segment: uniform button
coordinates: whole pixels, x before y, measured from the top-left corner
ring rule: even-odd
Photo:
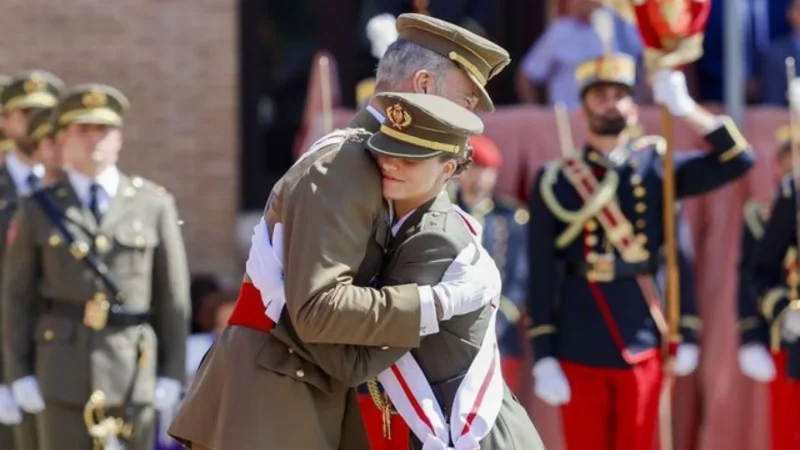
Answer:
[[[646,224],[645,220],[643,219],[637,219],[635,224],[637,228],[641,229],[645,228]]]
[[[642,178],[640,175],[636,174],[633,174],[630,179],[630,183],[633,185],[637,185],[641,184],[642,180]]]
[[[55,336],[55,334],[53,330],[49,330],[49,329],[44,332],[44,336],[43,336],[46,341],[51,341]]]
[[[644,213],[647,209],[647,208],[646,204],[640,202],[635,205],[635,209],[637,213]]]
[[[648,240],[648,239],[647,235],[643,234],[637,234],[636,238],[637,242],[641,245],[646,245]]]
[[[592,152],[588,154],[588,159],[591,161],[597,161],[599,157],[596,153]]]
[[[57,234],[54,233],[49,237],[48,242],[49,246],[54,247],[55,247],[61,244],[61,237]]]
[[[294,352],[294,349],[292,348],[288,348],[288,352],[291,354],[295,353]]]
[[[389,347],[387,346],[383,346],[382,345],[381,350],[388,350]]]
[[[589,246],[593,246],[597,245],[598,241],[598,240],[597,236],[593,235],[587,235],[585,239],[585,244]]]
[[[301,369],[300,369],[296,371],[296,376],[300,378],[303,378],[304,376],[305,375],[303,370]]]
[[[588,220],[585,224],[585,229],[588,231],[592,232],[596,230],[598,225],[597,226],[597,222],[593,220]]]
[[[645,188],[641,186],[637,186],[634,190],[634,196],[638,198],[641,198],[645,196],[646,192]]]

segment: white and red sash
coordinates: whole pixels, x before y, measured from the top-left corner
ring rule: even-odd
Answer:
[[[479,443],[493,428],[503,400],[503,382],[495,326],[499,298],[492,300],[492,313],[480,349],[457,390],[448,424],[429,383],[419,365],[410,352],[406,354],[378,377],[394,406],[423,445],[423,450],[476,450],[480,448]],[[277,254],[270,243],[266,224],[262,219],[255,228],[249,257],[282,262],[282,254]],[[264,303],[265,315],[277,324],[286,301],[279,295],[265,295],[261,292],[262,299],[271,299],[269,303]],[[481,225],[461,209],[456,207],[472,235],[476,246],[480,247]],[[269,268],[262,266],[267,270],[282,270],[282,266]],[[249,274],[254,280],[259,278],[258,274]]]

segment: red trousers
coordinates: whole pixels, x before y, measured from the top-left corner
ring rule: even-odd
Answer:
[[[368,394],[359,394],[358,399],[360,408],[371,450],[408,450],[410,446],[410,430],[402,418],[398,413],[391,416],[391,432],[389,437],[384,435],[383,416],[381,412],[372,399]]]
[[[800,450],[800,383],[786,377],[787,354],[784,350],[773,356],[776,368],[776,378],[769,385],[770,408],[771,418],[770,422],[771,430],[772,450]]]
[[[570,385],[571,401],[562,407],[562,419],[566,450],[652,450],[657,445],[659,398],[663,377],[661,359],[654,357],[638,364],[631,369],[613,369],[597,368],[565,362],[560,363]]]

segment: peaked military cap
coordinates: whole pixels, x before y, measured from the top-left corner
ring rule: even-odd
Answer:
[[[43,138],[53,135],[54,129],[52,125],[52,117],[54,108],[45,108],[37,111],[30,116],[28,120],[28,126],[27,133],[28,137],[32,142],[36,143],[40,142]]]
[[[123,123],[123,113],[129,106],[129,101],[123,93],[111,86],[99,84],[84,84],[75,87],[63,95],[58,104],[56,109],[54,126],[56,130],[66,127],[71,124],[95,124],[121,127]]]
[[[375,100],[385,115],[385,119],[378,132],[371,136],[367,142],[367,147],[374,152],[385,155],[406,158],[424,159],[447,153],[457,154],[467,146],[468,137],[483,132],[483,123],[477,115],[451,101],[439,96],[411,93],[381,93],[376,95]]]
[[[406,13],[399,16],[396,22],[398,37],[425,47],[451,60],[464,70],[473,83],[480,89],[481,95],[478,108],[489,112],[494,111],[494,105],[489,95],[485,89],[486,83],[504,69],[511,61],[508,52],[498,45],[476,34],[456,25],[427,15],[412,13]]]
[[[57,77],[49,72],[41,70],[33,70],[24,73],[13,78],[7,87],[0,94],[0,103],[3,107],[3,111],[7,112],[18,109],[31,108],[45,108],[54,106],[57,102],[59,96],[65,87],[64,83]]]
[[[581,63],[576,70],[575,77],[581,96],[583,96],[588,88],[600,84],[617,84],[632,89],[635,84],[636,78],[636,69],[635,60],[629,55],[621,53],[611,53]]]

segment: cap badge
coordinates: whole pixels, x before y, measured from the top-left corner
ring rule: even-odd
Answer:
[[[38,74],[32,74],[29,79],[24,82],[23,88],[26,93],[30,93],[39,91],[43,89],[46,85],[45,78]]]
[[[96,91],[89,91],[82,96],[82,102],[86,107],[91,108],[99,108],[105,106],[107,102],[107,97],[105,93]]]
[[[401,130],[410,126],[412,122],[412,118],[410,114],[401,104],[398,103],[392,106],[391,106],[386,109],[386,117],[392,127]]]

